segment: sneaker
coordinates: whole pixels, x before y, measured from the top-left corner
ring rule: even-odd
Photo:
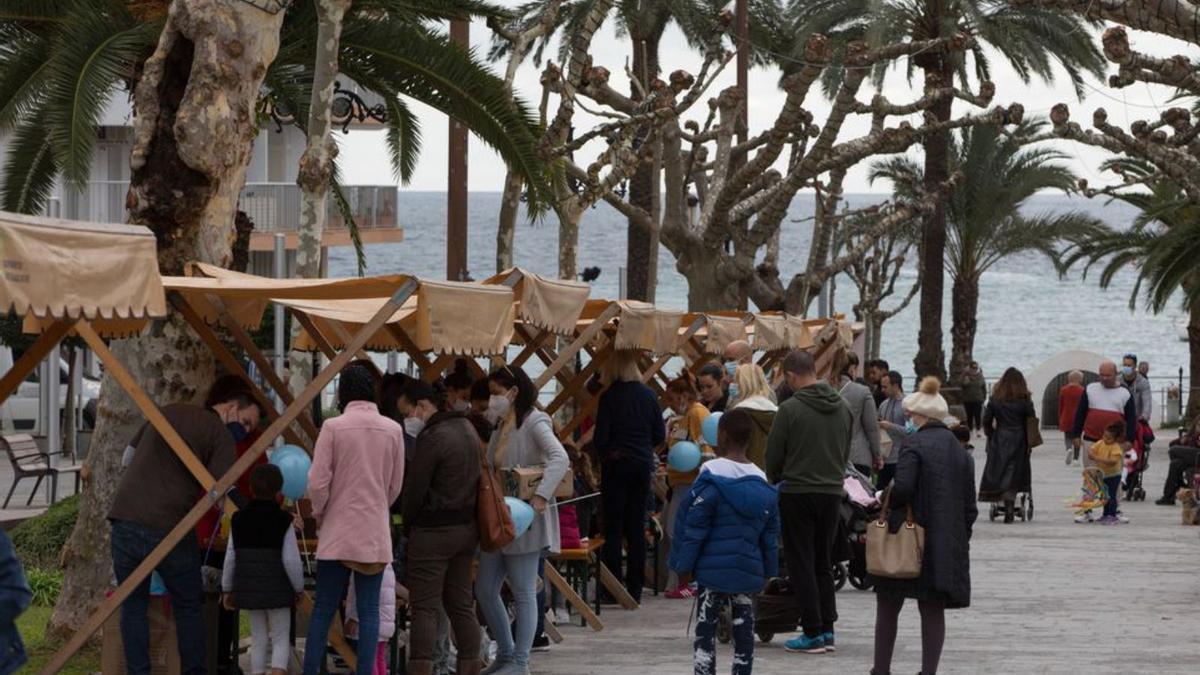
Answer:
[[[832,652],[836,651],[835,640],[835,634],[831,631],[823,633],[821,637],[823,641],[826,652]]]
[[[481,671],[480,675],[493,675],[508,666],[509,662],[500,660],[496,660],[490,665]]]
[[[816,654],[822,654],[827,651],[824,640],[822,636],[810,637],[803,634],[795,638],[789,640],[783,645],[786,651],[795,653]]]
[[[1126,524],[1130,523],[1130,519],[1121,512],[1119,510],[1115,515],[1115,517],[1119,523]]]
[[[1168,506],[1176,506],[1176,500],[1172,497],[1167,497],[1165,496],[1155,501],[1155,505]]]
[[[676,588],[665,593],[665,597],[669,599],[691,599],[695,597],[696,593],[693,587],[687,584],[683,584]]]
[[[1089,512],[1081,513],[1075,517],[1074,522],[1078,524],[1085,524],[1094,522],[1094,519],[1090,511]]]
[[[554,623],[557,625],[570,625],[572,620],[568,609],[564,608],[555,609],[553,614],[554,618]]]
[[[1074,454],[1073,449],[1066,450],[1066,455],[1065,462],[1066,466],[1071,466]]]
[[[1103,516],[1097,521],[1097,524],[1104,525],[1112,525],[1119,524],[1120,521],[1114,516]]]
[[[549,652],[551,643],[549,637],[544,634],[535,638],[532,644],[531,651],[534,652]]]

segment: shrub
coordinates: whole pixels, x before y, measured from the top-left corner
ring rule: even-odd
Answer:
[[[56,570],[48,570],[35,567],[30,567],[25,570],[28,583],[33,595],[32,601],[35,606],[44,607],[53,607],[57,602],[63,583],[63,576],[61,572]]]
[[[31,568],[40,568],[44,570],[58,570],[61,553],[78,517],[79,503],[78,496],[73,495],[53,505],[43,514],[25,521],[20,524],[10,532],[16,553],[27,570]]]

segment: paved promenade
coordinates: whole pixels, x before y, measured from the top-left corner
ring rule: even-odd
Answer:
[[[973,607],[947,613],[947,639],[939,673],[1200,673],[1200,527],[1181,527],[1179,509],[1154,505],[1166,473],[1165,432],[1161,432],[1146,482],[1149,500],[1122,507],[1133,523],[1122,526],[1075,525],[1065,503],[1078,493],[1079,468],[1064,466],[1059,434],[1046,433],[1048,444],[1034,453],[1033,470],[1036,505],[1034,522],[1009,525],[987,521],[985,504],[972,541]],[[565,641],[546,654],[534,654],[533,672],[564,674],[691,673],[691,637],[685,634],[691,602],[666,600],[661,597],[646,597],[645,605],[634,613],[606,607],[601,617],[607,627],[600,634],[575,627],[564,627]],[[756,674],[831,673],[867,673],[871,669],[875,594],[846,587],[839,594],[838,653],[831,655],[796,655],[782,650],[783,635],[756,650]],[[920,666],[919,619],[915,605],[904,609],[892,672],[916,673]],[[730,649],[722,644],[718,654],[718,672],[728,672]],[[981,473],[985,459],[982,447],[976,451],[977,468]]]

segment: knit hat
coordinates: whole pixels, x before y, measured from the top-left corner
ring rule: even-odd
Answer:
[[[949,415],[947,402],[940,394],[940,382],[936,377],[928,376],[921,381],[918,390],[905,397],[903,401],[903,408],[907,413],[919,415],[935,420],[942,420]]]
[[[339,375],[338,390],[338,407],[343,411],[348,404],[355,401],[375,402],[376,384],[374,376],[367,368],[361,365],[351,364],[342,370]]]

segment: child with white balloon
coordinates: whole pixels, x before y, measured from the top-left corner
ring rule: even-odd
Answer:
[[[711,452],[709,446],[715,444],[715,422],[719,415],[710,414],[707,408],[700,402],[696,379],[692,373],[685,369],[678,377],[668,383],[665,394],[665,402],[674,414],[668,423],[667,443],[668,447],[666,476],[669,489],[665,514],[664,531],[668,554],[673,543],[676,519],[679,508],[698,474],[699,467],[706,457],[706,451]],[[670,599],[688,599],[695,596],[695,589],[680,582],[674,571],[669,570],[666,597]],[[711,418],[712,441],[705,441],[705,426]]]

